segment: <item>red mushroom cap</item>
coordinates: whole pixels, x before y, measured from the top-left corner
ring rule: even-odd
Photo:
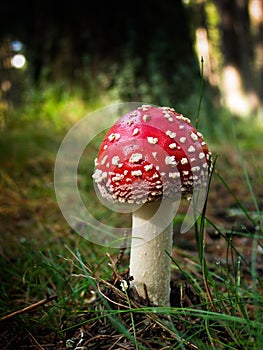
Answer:
[[[159,200],[164,197],[174,200],[191,194],[193,189],[206,183],[209,166],[210,153],[201,133],[194,128],[189,119],[176,112],[173,108],[148,105],[142,105],[141,107],[126,114],[122,117],[110,128],[101,144],[95,163],[96,168],[93,177],[102,196],[111,202],[142,203]]]

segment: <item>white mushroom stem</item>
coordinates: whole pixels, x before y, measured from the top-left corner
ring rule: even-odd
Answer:
[[[163,201],[160,207],[160,202],[153,202],[144,204],[141,208],[133,213],[132,228],[132,236],[130,260],[130,274],[134,279],[133,281],[140,295],[145,297],[145,292],[144,285],[146,285],[148,296],[151,301],[158,305],[170,306],[170,287],[171,265],[171,259],[173,238],[173,219],[175,211],[175,203]]]

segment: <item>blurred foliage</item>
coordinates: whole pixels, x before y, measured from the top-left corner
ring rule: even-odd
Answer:
[[[193,122],[197,116],[202,84],[202,78],[200,72],[200,58],[197,48],[197,30],[201,28],[207,36],[209,52],[204,64],[205,87],[203,92],[200,131],[207,130],[212,137],[219,137],[222,129],[226,132],[230,114],[223,106],[222,90],[220,74],[225,61],[223,50],[224,42],[220,9],[226,10],[228,5],[231,16],[238,6],[235,0],[231,6],[228,0],[220,5],[217,0],[191,1],[171,0],[164,2],[146,0],[143,4],[136,1],[126,4],[117,1],[104,4],[102,9],[100,3],[92,2],[85,12],[81,3],[68,3],[63,5],[49,1],[33,4],[29,9],[23,4],[15,1],[11,4],[4,1],[1,7],[5,15],[0,25],[1,87],[0,122],[2,126],[8,108],[16,109],[23,104],[23,118],[34,118],[48,121],[52,119],[53,126],[57,131],[66,128],[73,122],[93,110],[105,105],[117,102],[139,101],[160,105],[169,105],[190,118]],[[13,53],[9,45],[15,40],[19,40],[23,43],[22,53],[27,57],[27,66],[22,70],[17,70],[6,63]],[[8,18],[14,18],[19,11],[20,17],[10,25]],[[235,25],[236,36],[241,35],[238,31],[240,26]]]
[[[99,94],[109,93],[111,97],[127,101],[146,101],[158,104],[168,104],[173,105],[178,101],[182,102],[188,99],[198,88],[199,66],[193,48],[193,36],[190,32],[186,9],[180,0],[161,2],[148,0],[142,3],[134,2],[127,4],[117,2],[105,3],[101,12],[100,3],[91,3],[86,11],[75,3],[64,4],[62,9],[60,4],[47,2],[35,4],[29,10],[19,3],[10,6],[3,3],[2,8],[4,12],[14,16],[20,10],[20,16],[25,18],[27,24],[21,31],[21,21],[15,21],[11,30],[9,22],[3,21],[0,25],[3,35],[8,32],[9,40],[20,39],[24,44],[28,63],[26,75],[30,78],[30,85],[43,90],[47,85],[55,85],[55,90],[60,85],[67,89],[78,88],[81,92],[82,97],[89,102]]]

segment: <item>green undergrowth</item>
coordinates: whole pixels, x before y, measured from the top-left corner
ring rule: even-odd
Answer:
[[[107,331],[114,332],[117,349],[119,339],[136,349],[148,349],[152,343],[161,349],[261,349],[263,345],[263,276],[263,253],[262,192],[259,186],[263,184],[262,159],[256,156],[247,158],[262,146],[262,132],[252,123],[248,129],[246,121],[240,121],[231,129],[232,141],[226,138],[223,126],[218,125],[217,139],[202,131],[213,151],[215,164],[205,208],[192,230],[194,241],[190,251],[182,244],[175,247],[175,253],[171,258],[173,275],[178,278],[175,282],[176,300],[171,307],[159,307],[137,303],[130,297],[129,292],[117,287],[111,279],[114,275],[120,283],[128,267],[129,249],[124,250],[122,258],[118,261],[119,249],[109,249],[86,240],[69,227],[57,206],[53,183],[53,169],[58,148],[67,130],[85,110],[94,108],[80,101],[63,97],[57,115],[52,108],[56,109],[55,102],[42,109],[35,105],[18,113],[14,111],[10,113],[0,134],[0,175],[0,254],[1,280],[0,315],[4,317],[47,298],[46,304],[0,322],[1,336],[1,349],[23,348],[29,339],[35,348],[54,349],[77,348],[77,343],[81,341],[81,329],[84,335],[82,343],[88,342],[89,330],[98,325],[107,335]],[[129,223],[129,219],[102,207],[95,197],[91,177],[85,175],[91,171],[99,142],[96,138],[88,153],[90,158],[80,163],[80,177],[83,196],[94,216],[103,221],[121,227]],[[228,220],[226,224],[222,218],[211,215],[211,197],[215,206],[220,199],[221,190],[231,199],[224,209]],[[217,240],[211,242],[208,232],[213,232],[223,248],[218,257],[216,249],[211,255],[211,245],[217,245]],[[229,159],[229,150],[234,152],[236,158],[224,168],[223,159]],[[175,220],[176,227],[184,220],[181,214]],[[237,188],[235,179],[241,182],[241,191]],[[221,189],[213,198],[213,192],[217,187]],[[49,296],[57,296],[56,300],[48,301]],[[101,106],[103,102],[97,102],[96,107]],[[230,166],[238,164],[238,170]],[[158,336],[154,332],[155,327],[159,331]],[[90,333],[90,339],[96,335]],[[67,107],[72,111],[70,116]]]

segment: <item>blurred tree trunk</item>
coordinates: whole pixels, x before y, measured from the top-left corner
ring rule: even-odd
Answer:
[[[263,105],[263,0],[250,0],[249,8],[252,28],[252,32],[254,37],[255,53],[255,69],[257,73],[257,89],[259,97],[260,97],[261,105]]]
[[[222,42],[222,50],[224,57],[224,66],[230,65],[234,66],[240,71],[245,89],[249,90],[251,86],[251,73],[250,64],[253,60],[251,42],[250,23],[248,9],[248,0],[217,0],[216,2],[221,18]]]
[[[257,92],[255,86],[254,61],[253,42],[249,12],[249,0],[214,0],[220,15],[220,24],[222,43],[223,64],[222,71],[222,88],[225,102],[232,112],[241,115],[247,115],[257,108],[258,102]]]

